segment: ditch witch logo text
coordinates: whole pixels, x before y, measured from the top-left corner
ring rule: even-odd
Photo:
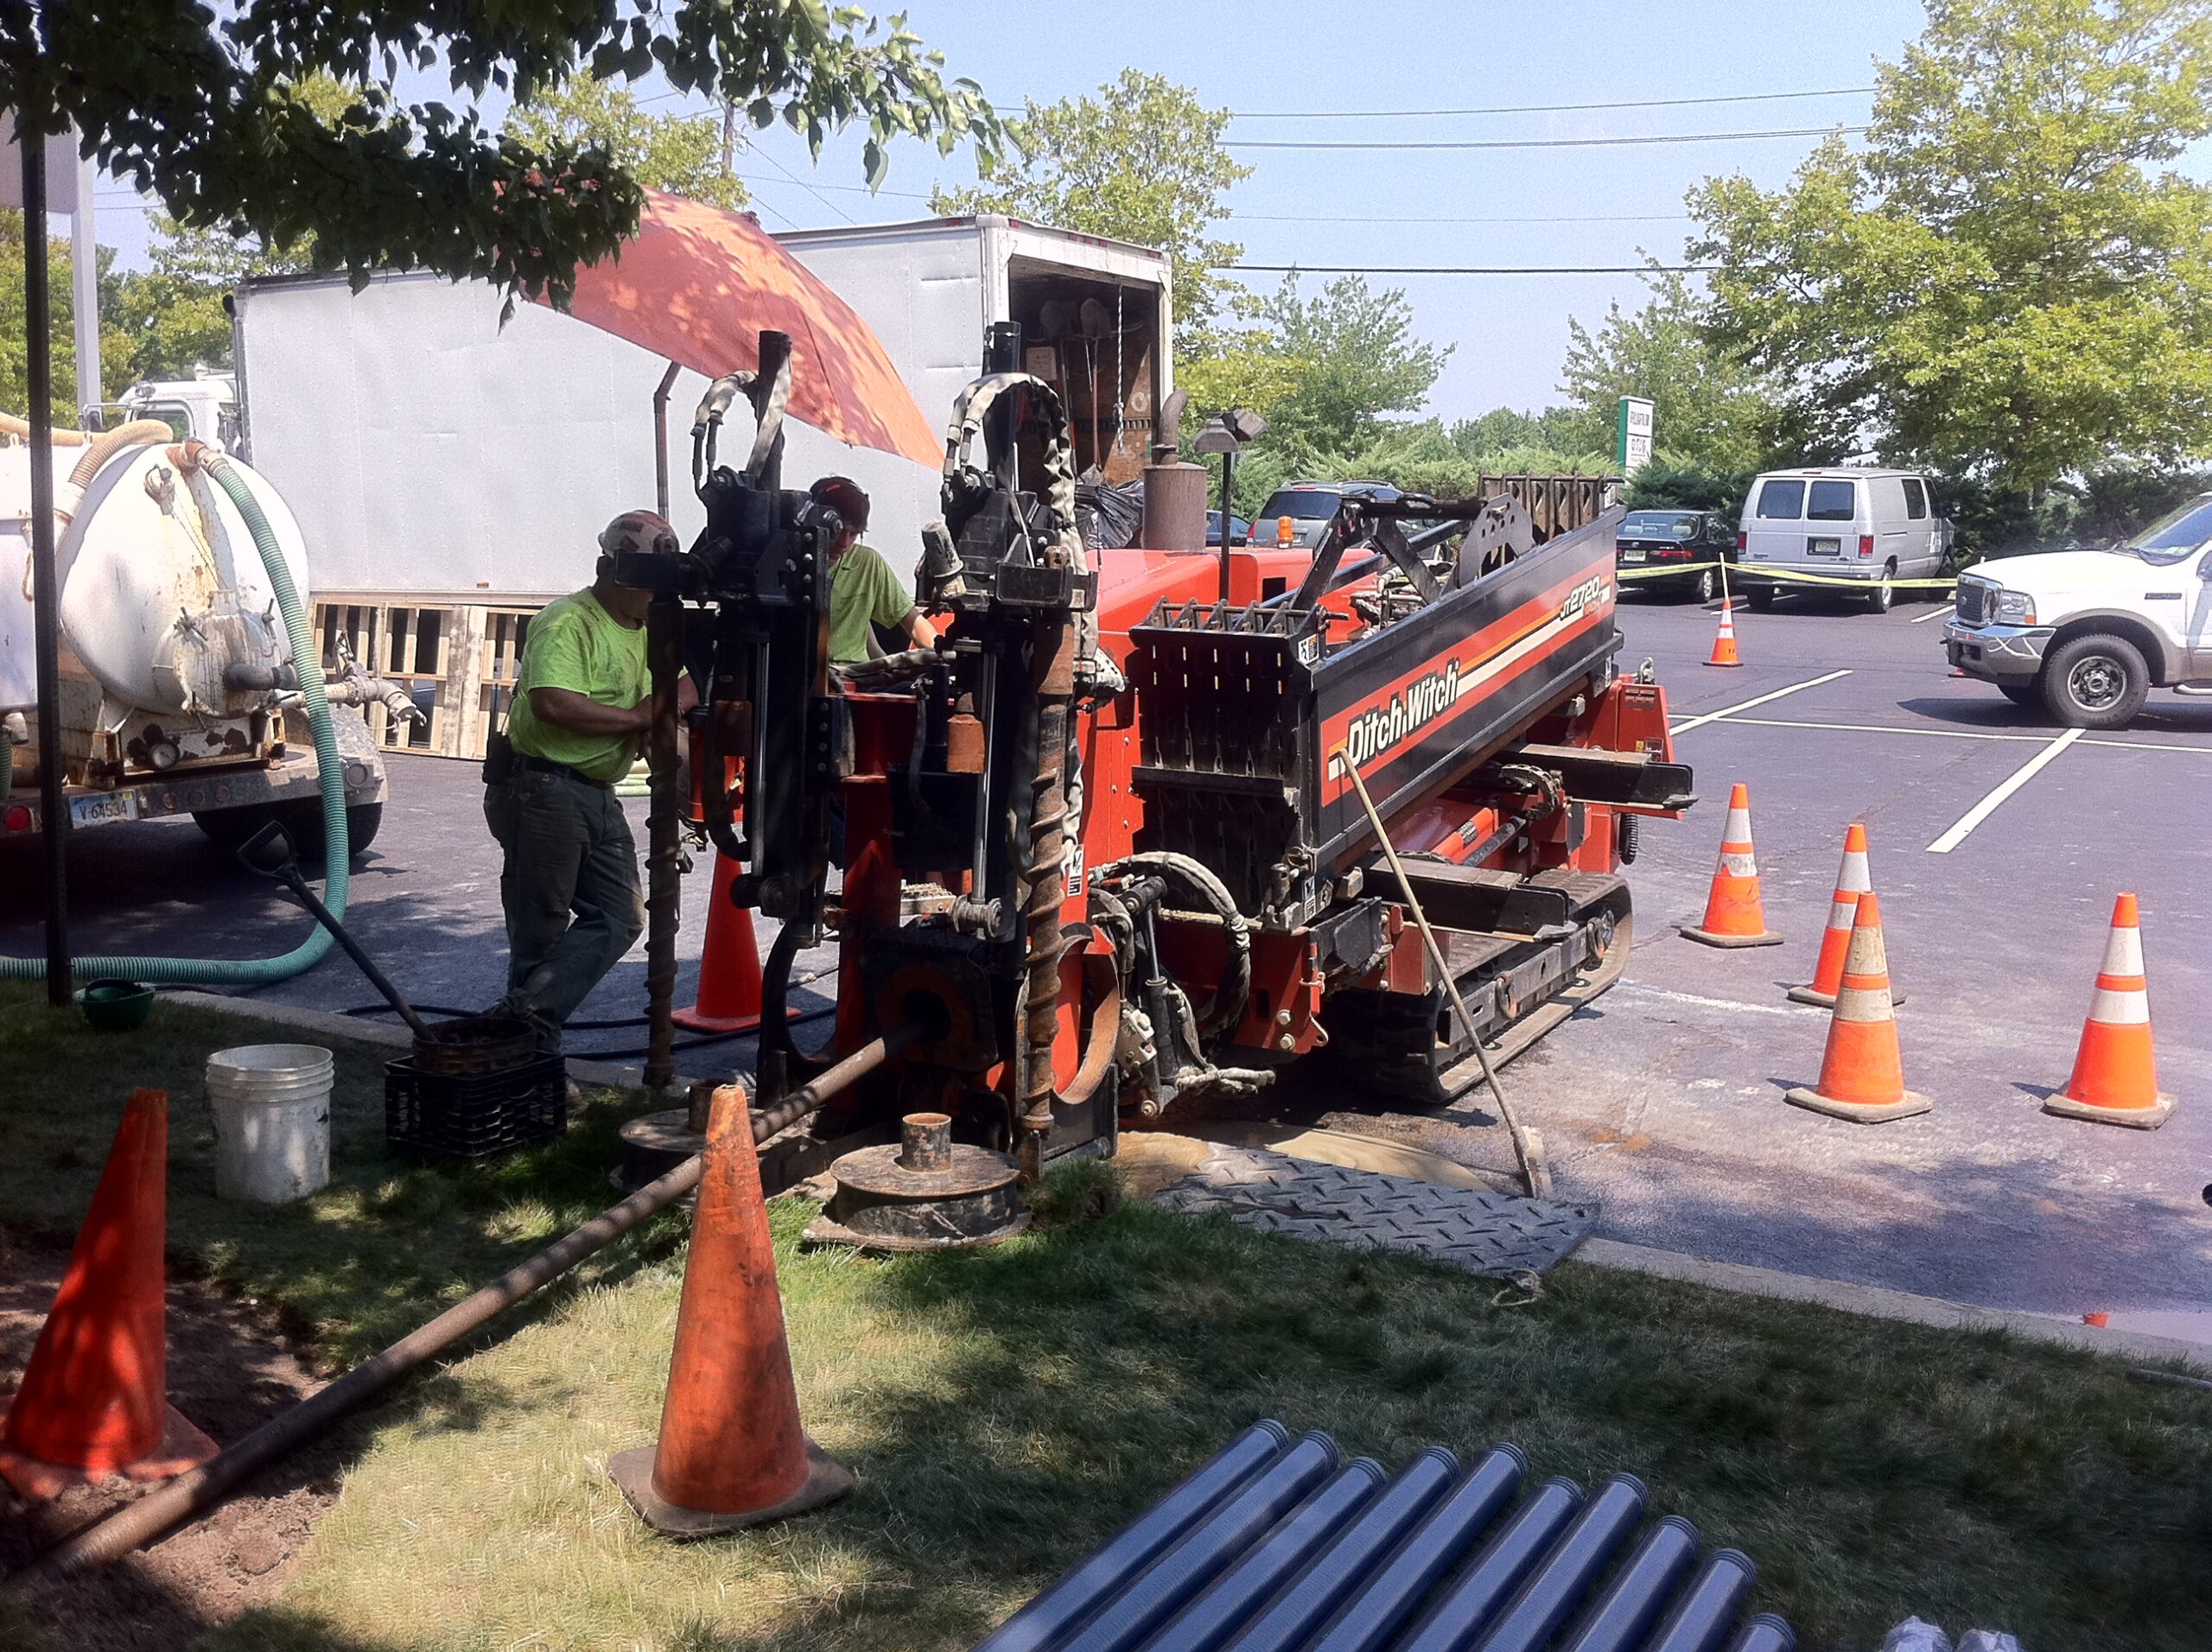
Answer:
[[[1395,747],[1419,730],[1451,709],[1456,703],[1461,665],[1457,660],[1408,685],[1401,694],[1394,695],[1387,707],[1370,709],[1354,718],[1347,733],[1344,756],[1352,765],[1363,769],[1372,758]]]

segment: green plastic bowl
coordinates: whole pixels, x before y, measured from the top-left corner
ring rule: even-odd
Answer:
[[[154,988],[120,978],[94,979],[74,995],[89,1026],[104,1032],[132,1031],[143,1026],[149,1017],[156,996]]]

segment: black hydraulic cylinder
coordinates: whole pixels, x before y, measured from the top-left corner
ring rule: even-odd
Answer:
[[[1732,1645],[1729,1652],[1795,1652],[1796,1639],[1794,1631],[1783,1619],[1771,1614],[1761,1613],[1747,1620],[1742,1631]]]
[[[1025,1605],[976,1649],[976,1652],[1044,1652],[1206,1515],[1281,1456],[1291,1442],[1287,1430],[1276,1421],[1262,1420],[1248,1428],[1059,1580]]]
[[[1584,1499],[1576,1483],[1557,1476],[1538,1485],[1465,1571],[1450,1583],[1433,1607],[1399,1647],[1399,1652],[1467,1652],[1508,1596],[1559,1537]]]
[[[1224,1572],[1336,1467],[1338,1450],[1329,1435],[1317,1432],[1306,1434],[1135,1577],[1072,1636],[1057,1643],[1055,1652],[1124,1652],[1140,1645]]]
[[[1371,1459],[1359,1457],[1340,1468],[1146,1644],[1146,1652],[1215,1652],[1277,1592],[1285,1581],[1370,1503],[1386,1481],[1385,1471]]]
[[[1527,1458],[1516,1446],[1503,1443],[1492,1447],[1331,1619],[1306,1652],[1371,1652],[1392,1643],[1395,1635],[1434,1585],[1511,1500],[1528,1469]]]
[[[1624,1473],[1613,1476],[1593,1495],[1477,1645],[1481,1652],[1535,1652],[1547,1643],[1592,1586],[1643,1516],[1647,1497],[1646,1487],[1635,1477]]]
[[[1561,1652],[1634,1652],[1694,1563],[1700,1547],[1700,1534],[1691,1523],[1676,1515],[1658,1520],[1625,1563],[1609,1588],[1581,1619],[1563,1645]]]
[[[1717,1652],[1756,1580],[1757,1570],[1749,1557],[1732,1548],[1716,1551],[1676,1605],[1656,1636],[1647,1644],[1646,1652]]]
[[[1294,1652],[1358,1585],[1446,1492],[1460,1473],[1458,1461],[1447,1449],[1432,1446],[1415,1457],[1380,1495],[1319,1554],[1305,1566],[1229,1645],[1229,1652]]]

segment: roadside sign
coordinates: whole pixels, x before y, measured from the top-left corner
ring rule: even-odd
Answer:
[[[1631,475],[1651,458],[1655,429],[1653,403],[1649,399],[1625,397],[1619,400],[1616,458],[1624,475]]]

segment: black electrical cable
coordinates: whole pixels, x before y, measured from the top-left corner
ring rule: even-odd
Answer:
[[[677,1041],[673,1047],[677,1052],[704,1048],[758,1035],[758,1027],[734,1032],[706,1034]],[[613,1049],[564,1049],[563,1055],[593,1060],[641,1056],[649,1052],[648,1045]],[[647,1017],[615,1020],[573,1021],[564,1024],[563,1032],[614,1030],[646,1025]],[[359,1020],[394,1013],[391,1006],[380,1002],[352,1007],[340,1013]],[[473,1016],[481,1012],[460,1010],[451,1007],[425,1004],[415,1007],[424,1014],[460,1018]],[[804,1025],[835,1015],[835,1004],[791,1016],[790,1025]]]

